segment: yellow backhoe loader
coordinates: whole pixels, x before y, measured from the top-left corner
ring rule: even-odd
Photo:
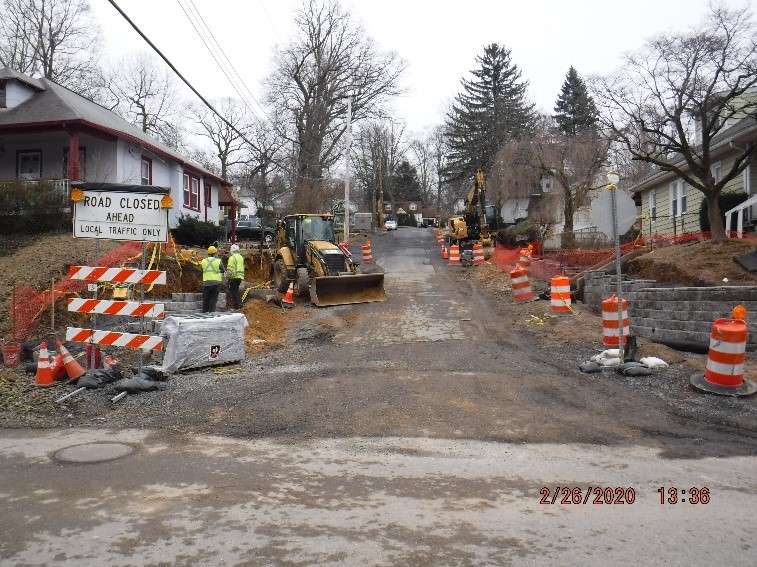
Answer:
[[[318,306],[325,306],[382,301],[388,300],[384,288],[384,273],[358,273],[358,266],[341,246],[335,243],[332,214],[296,214],[287,216],[278,225],[278,246],[272,268],[272,278],[279,293],[285,293],[292,282],[299,296],[305,296],[309,293],[312,302]]]

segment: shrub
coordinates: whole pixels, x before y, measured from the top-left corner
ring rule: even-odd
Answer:
[[[731,230],[725,224],[725,212],[740,204],[750,197],[745,193],[723,192],[718,195],[718,205],[723,219],[723,223],[726,231]],[[705,232],[710,230],[710,223],[708,214],[709,208],[706,198],[701,201],[699,214],[701,230]]]
[[[539,238],[539,230],[537,225],[527,220],[522,220],[515,225],[497,230],[497,240],[504,245],[515,246],[522,244],[524,242],[530,242]]]
[[[219,240],[224,233],[224,228],[216,224],[209,221],[203,221],[191,215],[182,214],[178,221],[177,227],[171,230],[173,236],[178,243],[187,246],[198,246],[205,247],[210,245]]]
[[[66,192],[49,181],[34,182],[18,180],[0,181],[0,234],[8,235],[15,234],[34,234],[72,230],[70,210]]]

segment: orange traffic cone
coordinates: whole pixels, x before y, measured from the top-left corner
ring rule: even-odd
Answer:
[[[289,287],[282,301],[282,306],[290,308],[294,307],[294,286],[293,282],[290,282]]]
[[[45,342],[42,342],[40,346],[39,356],[35,381],[35,386],[48,386],[52,385],[54,381],[50,363],[48,351]]]
[[[68,350],[64,347],[60,341],[57,341],[57,347],[59,352],[63,357],[63,365],[69,382],[77,380],[80,377],[85,374],[85,370],[73,357]]]
[[[66,373],[65,368],[63,362],[63,358],[60,352],[53,358],[53,361],[50,366],[54,382],[55,381],[62,380],[66,378]]]

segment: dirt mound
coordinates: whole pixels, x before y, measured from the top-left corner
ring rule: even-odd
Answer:
[[[628,273],[664,283],[668,282],[697,287],[708,286],[746,286],[757,285],[757,274],[746,272],[733,258],[753,252],[757,247],[754,241],[730,240],[724,243],[698,242],[683,245],[669,246],[652,251],[628,262],[626,269]]]

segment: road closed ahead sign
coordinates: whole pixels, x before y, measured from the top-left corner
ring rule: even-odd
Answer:
[[[161,209],[161,198],[168,193],[168,189],[152,187],[142,189],[138,186],[125,186],[101,184],[83,184],[77,188],[82,190],[84,198],[75,202],[74,215],[74,238],[98,238],[127,241],[167,242],[168,228],[168,209]],[[90,188],[97,185],[97,189]]]

